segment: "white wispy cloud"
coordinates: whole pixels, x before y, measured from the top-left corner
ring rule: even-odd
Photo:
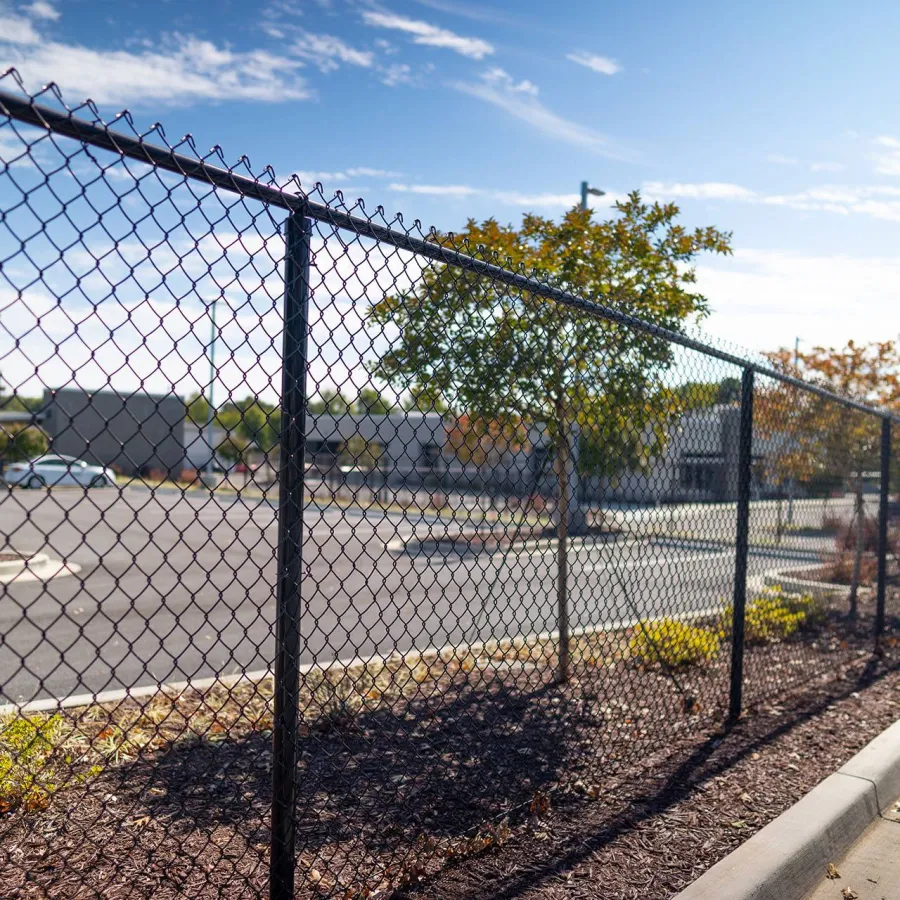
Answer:
[[[465,18],[477,21],[494,23],[506,25],[517,25],[517,20],[504,12],[499,12],[486,6],[482,3],[474,4],[465,4],[455,0],[414,0],[421,5],[448,14],[461,16]]]
[[[825,185],[791,193],[772,193],[756,191],[738,184],[713,182],[697,183],[668,183],[650,181],[644,183],[642,190],[649,200],[703,199],[739,202],[780,207],[802,211],[820,211],[843,215],[858,214],[889,221],[900,221],[900,187],[876,185],[856,186]]]
[[[799,164],[799,160],[795,157],[787,156],[782,154],[773,153],[766,155],[766,161],[772,164],[790,166],[795,166]]]
[[[408,64],[400,63],[394,63],[379,68],[380,79],[383,84],[389,87],[393,87],[403,84],[414,84],[414,79],[411,68]]]
[[[529,80],[523,79],[518,82],[501,67],[493,67],[483,73],[481,77],[486,82],[511,93],[523,93],[538,96],[539,90],[535,84]]]
[[[460,185],[437,185],[392,183],[388,185],[388,189],[393,191],[407,193],[449,197],[468,197],[480,193],[475,187]]]
[[[324,73],[338,69],[341,63],[366,68],[371,67],[374,60],[374,53],[354,48],[339,38],[328,34],[318,34],[302,30],[289,47],[291,55],[310,61]]]
[[[369,26],[399,31],[413,36],[412,41],[417,44],[449,49],[461,55],[478,60],[494,53],[494,46],[481,38],[463,36],[421,20],[417,20],[393,13],[365,9],[362,14],[363,22]]]
[[[800,254],[762,248],[754,249],[739,248],[727,261],[704,261],[697,267],[698,287],[710,300],[713,313],[704,326],[709,332],[744,346],[764,350],[791,345],[797,334],[810,344],[842,347],[849,336],[862,341],[895,338],[897,329],[885,331],[885,323],[896,321],[897,285],[900,281],[900,257],[861,257],[836,254]],[[848,332],[848,322],[852,322],[852,332]]]
[[[357,178],[396,178],[402,176],[401,172],[362,166],[357,166],[342,170],[328,171],[307,170],[294,172],[293,175],[299,179],[302,184],[307,185],[317,183],[321,183],[325,185],[333,183],[345,183]]]
[[[399,52],[398,48],[394,46],[391,42],[383,38],[379,38],[374,41],[374,45],[384,52],[387,55],[393,55]]]
[[[735,200],[742,200],[746,201],[755,200],[758,196],[754,191],[733,183],[712,182],[694,183],[666,183],[655,181],[644,182],[643,189],[644,193],[653,198],[661,197],[668,198]]]
[[[0,7],[0,44],[15,45],[26,45],[35,44],[40,41],[40,35],[28,19],[9,13],[5,13]]]
[[[577,193],[557,193],[545,192],[531,193],[483,188],[458,184],[425,184],[392,182],[388,186],[389,190],[401,193],[447,198],[483,199],[505,205],[516,206],[526,209],[546,208],[555,209],[564,209],[571,208],[579,202],[580,198]],[[617,199],[622,199],[620,195],[608,194],[595,200],[596,207],[611,207]]]
[[[470,82],[456,81],[451,86],[455,89],[500,108],[510,115],[528,124],[539,132],[567,143],[582,147],[603,155],[619,157],[620,153],[614,149],[608,139],[594,130],[558,115],[543,104],[537,97],[538,88],[528,80],[516,81],[502,69],[495,68],[483,73],[478,81]]]
[[[900,140],[891,136],[880,136],[875,138],[873,142],[878,149],[872,154],[876,173],[890,175],[900,175]]]
[[[568,53],[566,58],[575,63],[598,73],[611,76],[623,70],[620,64],[608,57],[582,51]]]
[[[794,167],[802,165],[810,171],[814,173],[821,172],[839,172],[844,170],[845,166],[839,162],[831,161],[813,161],[808,163],[802,162],[799,158],[775,153],[767,155],[765,158],[767,162],[777,165]]]
[[[45,0],[35,0],[31,3],[22,7],[23,11],[36,18],[53,21],[57,21],[61,17],[61,13],[49,2]]]
[[[838,162],[830,161],[814,161],[809,164],[809,170],[812,172],[839,172],[844,170],[844,165]]]
[[[192,36],[176,35],[160,43],[136,50],[96,50],[77,44],[51,40],[39,34],[31,21],[20,16],[0,16],[0,69],[15,65],[29,87],[36,89],[53,80],[74,100],[89,96],[100,104],[138,105],[144,102],[175,104],[221,100],[251,100],[266,102],[307,99],[313,94],[298,72],[303,61],[274,54],[262,49],[235,51]]]

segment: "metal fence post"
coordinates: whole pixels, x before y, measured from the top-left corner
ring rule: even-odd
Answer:
[[[875,632],[876,649],[880,646],[885,624],[885,608],[888,524],[888,512],[892,429],[890,417],[882,418],[881,447],[880,496],[879,511],[877,593]]]
[[[300,616],[305,448],[308,315],[311,221],[299,211],[288,216],[286,232],[284,274],[285,282],[282,369],[282,410],[279,481],[276,652],[274,668],[273,763],[273,785],[270,870],[270,900],[290,900],[294,897],[295,851],[294,819],[295,815],[299,690]]]
[[[749,509],[751,486],[753,414],[754,371],[750,367],[743,370],[741,388],[736,525],[735,569],[733,595],[732,652],[729,714],[729,721],[735,721],[739,718],[742,707],[744,641],[749,533]]]

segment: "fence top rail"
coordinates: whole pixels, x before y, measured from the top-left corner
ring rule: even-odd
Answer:
[[[295,178],[297,192],[212,164],[207,161],[111,128],[106,123],[79,118],[72,109],[61,110],[35,102],[33,98],[0,88],[0,112],[8,118],[136,160],[290,212],[301,214],[372,239],[491,279],[670,342],[841,404],[845,407],[900,423],[900,416],[840,395],[764,364],[746,358],[685,334],[659,326],[598,302],[585,299],[520,272],[509,270],[424,237],[419,237],[309,199]],[[92,104],[85,104],[92,112],[97,110]]]

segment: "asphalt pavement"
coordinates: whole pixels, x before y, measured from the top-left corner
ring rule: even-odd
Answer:
[[[23,553],[43,552],[81,567],[79,573],[47,581],[0,585],[0,669],[3,700],[13,702],[262,669],[271,666],[274,650],[277,508],[265,499],[130,487],[84,491],[80,489],[16,490],[0,495],[0,543]],[[503,552],[412,554],[394,548],[398,541],[447,527],[433,516],[330,506],[306,508],[301,599],[305,663],[553,631],[556,617],[556,545],[544,540]],[[617,514],[621,535],[573,538],[569,552],[571,627],[589,628],[635,618],[714,608],[730,601],[734,568],[734,504],[692,504],[670,509],[631,510]],[[775,537],[776,508],[756,503],[751,519],[750,574],[814,560],[834,543],[814,533],[828,511],[819,500],[796,505],[793,532]]]

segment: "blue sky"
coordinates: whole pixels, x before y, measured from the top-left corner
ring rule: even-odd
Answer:
[[[791,344],[797,335],[810,344],[892,338],[898,334],[900,270],[900,122],[897,115],[896,36],[900,31],[900,5],[887,2],[691,3],[502,2],[286,0],[260,4],[209,2],[112,3],[95,0],[40,0],[24,5],[0,4],[0,67],[15,64],[31,87],[56,80],[70,104],[90,95],[110,114],[128,106],[140,127],[161,121],[171,139],[191,131],[200,147],[220,144],[230,160],[246,153],[256,169],[270,163],[281,177],[297,172],[306,183],[321,180],[325,188],[445,230],[460,227],[468,216],[514,221],[527,209],[555,216],[574,203],[583,177],[615,196],[637,187],[652,198],[677,200],[688,224],[712,224],[734,231],[735,258],[701,262],[700,279],[716,310],[705,326],[713,334],[755,349]]]

